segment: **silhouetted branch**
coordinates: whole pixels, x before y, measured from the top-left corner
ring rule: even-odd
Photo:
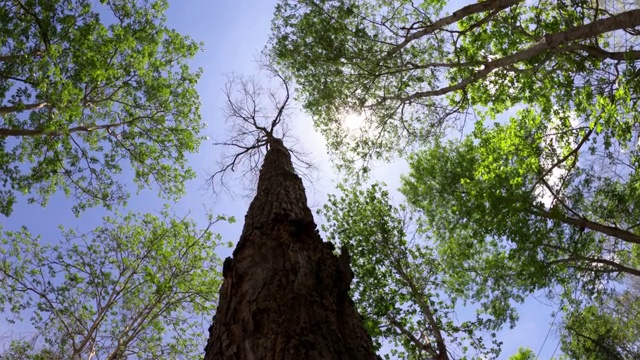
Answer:
[[[251,76],[246,76],[235,74],[229,74],[224,88],[225,100],[225,106],[223,110],[225,120],[229,127],[228,138],[222,141],[215,141],[213,145],[225,147],[216,171],[209,176],[207,183],[217,195],[220,187],[232,193],[228,180],[242,180],[246,185],[247,179],[251,184],[252,189],[268,146],[268,139],[281,139],[285,142],[292,157],[292,161],[299,175],[311,180],[310,174],[314,172],[316,168],[308,159],[309,154],[300,150],[298,141],[290,135],[290,130],[286,121],[290,114],[288,110],[291,97],[291,90],[286,76],[281,73],[267,60],[263,59],[260,65],[263,74],[267,74],[270,86],[266,88],[262,86],[261,79]],[[229,179],[229,174],[237,171],[238,175]]]

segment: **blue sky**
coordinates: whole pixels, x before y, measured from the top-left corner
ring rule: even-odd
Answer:
[[[191,65],[205,69],[198,87],[202,102],[203,119],[208,122],[207,134],[212,138],[223,139],[225,128],[221,109],[224,105],[222,89],[226,79],[224,74],[231,72],[250,74],[256,71],[254,58],[266,43],[270,30],[270,22],[276,0],[255,1],[247,0],[221,1],[193,0],[170,0],[170,8],[167,14],[169,26],[179,31],[205,43],[205,51],[198,55]],[[188,193],[183,199],[171,206],[178,215],[190,214],[197,221],[204,221],[207,208],[218,214],[234,215],[238,220],[236,224],[217,227],[226,240],[236,241],[239,237],[249,199],[243,196],[214,198],[204,184],[207,174],[214,170],[220,149],[214,148],[210,141],[202,146],[199,153],[191,156],[190,162],[199,177],[188,184]],[[42,234],[46,238],[56,238],[58,234],[57,226],[61,224],[83,231],[97,226],[105,211],[101,209],[91,209],[77,218],[72,214],[69,201],[60,194],[56,194],[46,208],[19,202],[10,218],[0,218],[0,223],[8,230],[25,225],[33,232]],[[504,343],[502,359],[506,359],[521,346],[528,346],[536,352],[540,349],[552,319],[549,314],[550,307],[532,297],[520,310],[521,320],[515,330],[503,331],[499,336]],[[302,140],[306,150],[311,152],[313,159],[319,168],[320,178],[313,188],[307,187],[310,204],[314,208],[323,203],[327,193],[332,193],[337,177],[330,166],[322,137],[313,131],[310,119],[298,112],[291,123],[296,136]],[[156,197],[154,191],[144,191],[132,198],[126,210],[153,212],[159,210],[164,201]],[[403,161],[379,166],[374,173],[376,179],[387,183],[391,189],[398,188],[399,175],[407,168]],[[549,359],[558,341],[556,334],[552,329],[540,355],[540,359]],[[5,329],[4,319],[0,319],[0,329]],[[6,333],[0,330],[0,336]]]

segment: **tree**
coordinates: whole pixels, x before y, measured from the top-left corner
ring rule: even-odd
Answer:
[[[198,95],[195,88],[200,72],[190,70],[186,62],[195,55],[199,47],[193,40],[166,27],[163,13],[168,6],[166,0],[108,0],[96,5],[90,0],[10,0],[0,4],[0,131],[0,180],[5,184],[0,196],[0,214],[9,215],[19,194],[29,195],[28,201],[44,205],[51,194],[60,189],[75,200],[73,211],[77,214],[88,207],[100,205],[108,208],[125,203],[129,192],[118,173],[131,171],[139,190],[156,183],[162,196],[176,198],[184,192],[184,182],[196,175],[186,166],[186,154],[195,152],[203,138],[200,133],[204,125],[200,120]]]
[[[461,267],[452,266],[443,259],[447,255],[438,253],[429,238],[417,233],[412,220],[413,215],[403,204],[397,207],[392,204],[389,194],[382,184],[375,184],[366,189],[345,185],[340,187],[343,193],[340,197],[331,194],[327,203],[320,212],[328,222],[321,227],[328,239],[347,249],[352,256],[355,279],[352,293],[356,304],[365,321],[368,331],[373,337],[379,349],[383,343],[391,345],[387,358],[422,359],[495,358],[500,352],[501,344],[494,333],[508,321],[512,326],[517,314],[502,305],[518,298],[509,287],[498,289],[477,288],[472,294],[467,291],[473,272]],[[463,317],[457,314],[465,306],[477,308],[476,317]]]
[[[638,253],[636,180],[638,151],[604,131],[587,127],[580,132],[561,132],[566,138],[559,142],[555,135],[558,129],[545,127],[548,123],[524,109],[519,116],[505,125],[497,125],[492,129],[480,128],[463,141],[437,144],[431,149],[418,152],[410,157],[410,174],[404,178],[402,191],[411,205],[421,212],[422,231],[432,234],[442,252],[456,254],[451,263],[474,266],[501,256],[506,263],[519,264],[515,272],[510,272],[508,283],[524,291],[558,285],[564,286],[567,302],[575,298],[575,290],[580,289],[589,297],[613,288],[609,281],[618,282],[625,276],[636,277],[640,275]],[[588,146],[590,150],[580,151],[581,146]],[[606,113],[594,118],[602,119]]]
[[[588,305],[565,315],[565,319],[561,335],[562,349],[571,359],[614,359],[619,360],[640,358],[640,288],[637,280],[631,282],[625,290],[620,293],[607,298],[603,301]]]
[[[74,359],[90,358],[115,360],[134,356],[140,358],[197,358],[201,356],[198,344],[203,341],[200,316],[207,314],[214,308],[215,292],[220,283],[218,268],[222,263],[214,253],[222,238],[210,230],[216,222],[234,219],[225,217],[211,218],[205,229],[198,229],[193,221],[172,217],[165,208],[159,216],[147,214],[129,214],[125,216],[105,217],[103,225],[86,234],[78,235],[72,230],[62,228],[63,240],[57,244],[31,235],[27,229],[4,232],[0,254],[0,306],[10,322],[27,316],[37,335],[32,341],[14,342],[10,350],[0,356],[9,359],[43,356],[47,358]]]
[[[376,359],[371,338],[367,333],[348,293],[353,274],[350,268],[348,252],[344,251],[336,257],[333,244],[323,242],[318,232],[311,212],[307,205],[304,187],[292,164],[290,150],[273,133],[282,122],[289,95],[286,77],[279,75],[279,79],[284,81],[284,100],[277,103],[275,113],[270,119],[263,117],[265,108],[255,107],[251,92],[238,102],[229,102],[229,109],[244,109],[241,113],[248,116],[233,116],[232,120],[242,123],[239,128],[251,130],[231,138],[250,145],[245,149],[241,147],[238,155],[230,158],[235,165],[251,152],[266,150],[259,175],[256,194],[248,208],[241,237],[231,257],[225,259],[223,267],[224,281],[221,288],[219,305],[211,326],[209,340],[205,349],[205,360],[234,358],[323,359]]]
[[[446,2],[368,1],[282,1],[276,11],[271,49],[282,67],[291,71],[306,106],[345,170],[353,170],[375,158],[388,159],[413,147],[424,147],[409,157],[411,170],[400,189],[417,215],[418,232],[429,237],[442,269],[461,269],[459,283],[467,285],[466,295],[503,290],[519,299],[537,289],[546,289],[552,297],[560,298],[567,312],[577,311],[593,300],[602,301],[625,279],[640,276],[638,252],[638,111],[640,83],[638,37],[640,9],[627,3],[536,1],[491,0],[465,5],[449,15],[444,12]],[[339,118],[348,113],[364,115],[364,126],[356,133],[345,130]],[[443,139],[456,125],[461,134],[459,142]]]
[[[573,102],[575,98],[593,101],[623,94],[629,105],[620,109],[619,120],[626,128],[638,118],[633,110],[638,98],[638,63],[640,56],[637,46],[640,11],[630,4],[583,1],[566,2],[549,0],[526,2],[515,0],[489,0],[466,5],[449,14],[444,12],[445,1],[423,1],[419,5],[406,1],[382,1],[282,0],[276,10],[270,48],[283,67],[291,71],[298,85],[305,107],[314,117],[316,126],[325,134],[331,149],[348,169],[358,160],[385,159],[414,145],[420,145],[440,136],[448,127],[494,117],[516,106],[525,107],[547,119],[555,113],[574,114],[577,119],[588,119],[588,110]],[[339,119],[348,112],[365,116],[363,128],[355,134],[346,130]]]

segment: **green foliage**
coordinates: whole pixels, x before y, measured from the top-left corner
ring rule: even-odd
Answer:
[[[496,274],[511,274],[504,280],[526,292],[556,284],[565,284],[569,294],[577,286],[591,294],[600,290],[607,279],[614,280],[621,274],[640,276],[637,254],[640,238],[635,231],[638,214],[637,177],[638,149],[631,145],[637,141],[624,136],[614,137],[610,135],[618,125],[601,126],[599,131],[588,123],[579,123],[579,119],[563,122],[561,114],[556,118],[543,118],[528,108],[522,110],[506,124],[487,128],[479,124],[471,135],[459,142],[436,143],[432,148],[418,152],[410,157],[410,173],[404,178],[402,190],[411,205],[420,210],[421,231],[433,234],[440,254],[453,254],[452,264],[477,264],[497,260],[511,265],[499,272],[488,273],[496,282]],[[596,124],[605,123],[611,107],[608,101],[597,101],[587,119]]]
[[[283,1],[277,6],[273,26],[272,50],[279,62],[291,72],[296,80],[306,108],[314,118],[315,124],[325,135],[331,150],[341,157],[341,165],[349,167],[362,158],[387,157],[388,150],[396,147],[398,138],[427,136],[433,131],[426,126],[394,118],[396,109],[383,103],[363,111],[366,106],[376,102],[379,96],[407,92],[415,82],[430,84],[435,81],[436,75],[419,69],[408,76],[400,74],[394,75],[394,67],[398,62],[396,58],[388,59],[389,66],[379,64],[391,44],[390,35],[382,28],[371,23],[367,19],[376,18],[388,4],[393,27],[409,26],[413,15],[406,7],[406,3],[391,4],[387,2],[339,1]],[[349,113],[355,113],[368,117],[362,139],[349,132],[339,118]],[[435,57],[438,50],[431,43],[412,52],[409,59]],[[423,3],[421,7],[425,13],[434,15],[442,9],[443,2],[430,1]],[[425,117],[417,114],[407,113],[408,117]],[[378,133],[383,135],[379,138],[374,138]]]
[[[50,351],[65,359],[84,357],[93,352],[101,359],[135,356],[143,358],[199,358],[205,335],[202,325],[202,317],[208,318],[214,308],[221,279],[218,269],[222,264],[215,252],[221,240],[220,235],[211,232],[211,228],[217,221],[234,221],[234,218],[210,218],[207,227],[199,230],[193,221],[171,217],[166,208],[159,216],[135,214],[115,217],[105,217],[103,225],[86,234],[78,235],[72,230],[62,228],[63,240],[54,245],[30,234],[27,229],[4,232],[0,252],[0,303],[8,321],[22,320],[23,315],[28,314],[30,322],[39,335],[38,349]],[[18,344],[12,351],[25,346]]]
[[[571,359],[600,360],[617,360],[636,359],[640,357],[640,288],[636,281],[620,294],[608,298],[603,301],[583,307],[566,314],[563,326],[564,330],[562,334],[562,349]]]
[[[536,360],[537,357],[535,353],[529,348],[519,348],[517,353],[509,357],[509,360]]]
[[[541,0],[524,3],[520,1],[486,1],[470,4],[449,15],[443,10],[446,3],[440,0],[423,1],[418,7],[411,1],[363,0],[282,0],[276,10],[270,48],[281,64],[293,74],[306,109],[313,115],[316,125],[326,136],[331,149],[348,171],[358,160],[387,159],[395,154],[403,154],[407,147],[427,144],[449,127],[496,116],[524,103],[544,118],[556,110],[567,115],[576,111],[578,119],[584,115],[583,105],[618,96],[622,90],[635,105],[640,87],[638,80],[638,34],[615,31],[640,25],[638,10],[599,2],[597,7],[590,1],[575,1],[568,5],[564,2]],[[639,115],[631,106],[618,108],[620,123],[617,136],[626,136]],[[361,114],[366,118],[362,131],[354,133],[344,127],[340,118],[349,113]]]
[[[471,296],[465,292],[470,283],[469,269],[450,265],[435,250],[430,242],[417,236],[407,236],[412,232],[411,217],[403,206],[397,207],[392,205],[387,191],[378,183],[364,190],[341,186],[343,196],[330,195],[328,203],[320,212],[329,222],[321,227],[329,240],[334,241],[347,248],[352,256],[352,267],[356,276],[352,288],[354,301],[365,318],[365,325],[380,348],[383,339],[395,345],[387,356],[410,359],[435,358],[444,353],[476,357],[488,356],[493,357],[500,353],[500,344],[494,333],[509,319],[513,321],[514,313],[499,304],[509,303],[511,294],[499,291],[492,294],[479,290]],[[477,309],[475,318],[463,319],[455,314],[463,306],[472,306]]]
[[[8,349],[1,353],[0,354],[0,360],[64,360],[59,354],[52,350],[44,348],[39,351],[34,351],[33,346],[30,342],[24,341],[12,341]]]
[[[402,180],[409,210],[416,213],[416,236],[430,239],[425,244],[407,243],[407,230],[398,210],[388,204],[388,195],[378,188],[345,191],[343,198],[332,197],[323,214],[329,219],[328,236],[354,251],[355,291],[373,335],[392,339],[406,357],[416,356],[422,348],[391,323],[390,310],[413,335],[425,326],[417,321],[426,313],[414,304],[423,296],[428,299],[446,296],[475,304],[492,321],[489,330],[515,320],[513,305],[540,288],[561,302],[565,314],[573,314],[571,319],[592,319],[608,329],[603,319],[584,313],[589,304],[606,302],[625,279],[640,276],[639,136],[640,56],[638,31],[627,31],[640,25],[640,10],[623,4],[587,1],[563,2],[544,0],[530,2],[488,0],[461,7],[450,15],[444,12],[446,2],[435,0],[419,3],[401,0],[282,0],[276,9],[270,51],[295,79],[302,102],[324,135],[342,170],[352,172],[373,159],[390,159],[416,147],[423,147],[409,156],[411,172]],[[409,291],[398,269],[413,269],[421,291]],[[350,113],[364,116],[364,126],[357,131],[348,130],[342,118]],[[445,141],[442,136],[459,125],[460,141]],[[587,345],[572,345],[580,355],[589,353]],[[443,319],[441,330],[452,334]],[[524,349],[519,358],[532,357]],[[454,310],[446,307],[439,316]]]
[[[161,196],[177,199],[184,191],[184,182],[196,176],[186,165],[186,154],[195,152],[203,138],[200,133],[204,125],[200,120],[199,99],[195,86],[201,71],[192,72],[186,63],[198,52],[199,45],[189,38],[166,27],[163,13],[167,7],[167,0],[113,0],[97,3],[87,0],[57,0],[53,1],[17,0],[0,4],[0,180],[4,185],[0,193],[0,214],[9,215],[19,195],[28,195],[28,201],[44,205],[52,193],[61,190],[76,201],[73,210],[77,214],[89,207],[101,205],[108,208],[126,203],[129,192],[118,174],[130,168],[139,190],[155,183]]]

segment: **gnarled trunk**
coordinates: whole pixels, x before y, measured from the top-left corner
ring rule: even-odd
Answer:
[[[280,140],[272,138],[260,172],[257,193],[246,214],[243,232],[232,257],[225,260],[223,271],[224,281],[220,291],[219,307],[210,328],[209,340],[205,350],[205,360],[224,359],[324,359],[378,359],[373,350],[372,342],[348,294],[352,274],[347,253],[335,257],[332,244],[323,242],[316,229],[312,214],[308,207],[302,181],[293,169],[289,153]]]

